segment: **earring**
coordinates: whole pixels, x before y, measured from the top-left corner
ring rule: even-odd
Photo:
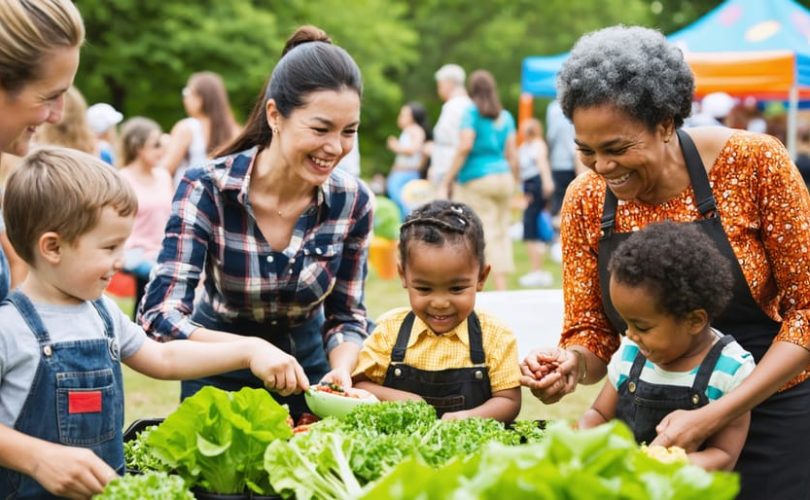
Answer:
[[[272,127],[272,131],[273,135],[278,135],[279,131],[278,133],[278,128],[276,127]]]

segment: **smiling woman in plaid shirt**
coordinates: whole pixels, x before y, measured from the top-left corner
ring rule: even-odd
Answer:
[[[366,271],[367,244],[372,217],[369,191],[353,177],[334,167],[351,150],[359,123],[362,86],[360,71],[348,53],[332,44],[324,32],[314,27],[301,27],[289,39],[262,98],[256,104],[242,134],[204,167],[189,170],[178,187],[156,271],[140,308],[140,320],[147,331],[164,340],[185,339],[214,342],[229,341],[236,335],[253,335],[267,339],[286,353],[270,389],[296,415],[306,410],[301,391],[323,379],[349,387],[359,348],[367,334],[363,287]],[[261,387],[263,383],[246,370],[220,376],[183,382],[181,398],[189,397],[206,384],[234,391],[246,386]],[[204,287],[194,296],[202,276]]]

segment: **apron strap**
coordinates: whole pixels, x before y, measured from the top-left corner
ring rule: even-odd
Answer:
[[[483,334],[477,314],[473,311],[468,318],[468,333],[470,348],[470,358],[473,364],[484,364],[486,359],[483,347]],[[400,327],[395,344],[392,350],[391,357],[391,361],[400,363],[404,362],[407,346],[415,319],[415,314],[411,310],[404,319]]]
[[[603,207],[603,214],[601,220],[601,228],[600,239],[604,239],[608,237],[612,234],[615,223],[615,217],[618,200],[612,191],[606,187],[605,190],[605,197]]]
[[[401,324],[395,344],[391,354],[391,361],[400,363],[404,361],[408,342],[409,340],[411,331],[414,323],[415,315],[411,310],[406,316]]]
[[[468,335],[470,346],[470,358],[473,364],[485,364],[485,355],[483,347],[482,335],[482,329],[477,314],[473,311],[468,318]]]
[[[26,323],[37,339],[40,345],[43,346],[51,344],[52,342],[39,314],[31,301],[25,294],[18,290],[15,290],[6,297],[17,309]]]
[[[640,348],[635,358],[630,371],[628,375],[628,381],[631,381],[637,384],[641,373],[644,366],[647,360],[645,356],[642,354]]]
[[[698,393],[704,393],[707,389],[710,378],[725,346],[734,340],[731,335],[723,335],[712,347],[702,362],[693,383],[692,389]]]
[[[716,215],[716,202],[712,193],[707,173],[705,167],[694,143],[689,135],[681,129],[675,130],[679,139],[680,146],[685,159],[693,190],[696,197],[697,208],[704,218],[709,218]]]

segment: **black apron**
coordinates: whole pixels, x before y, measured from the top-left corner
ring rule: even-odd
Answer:
[[[431,371],[418,369],[404,363],[406,351],[415,317],[414,312],[408,312],[399,330],[396,342],[391,355],[391,362],[387,370],[383,386],[418,394],[436,409],[438,416],[451,412],[470,409],[480,406],[492,397],[491,387],[483,349],[482,332],[479,320],[474,312],[467,318],[470,353],[470,359],[475,366],[468,368],[457,368]]]
[[[805,382],[772,396],[752,411],[751,424],[745,446],[735,468],[741,475],[740,499],[766,499],[770,498],[810,500],[810,383]],[[704,165],[690,137],[681,130],[677,130],[680,146],[684,156],[701,218],[688,224],[694,224],[710,237],[721,253],[731,262],[734,280],[732,298],[726,309],[713,323],[716,328],[735,339],[759,361],[770,346],[781,325],[766,315],[755,301],[721,223]],[[624,333],[626,325],[614,308],[609,296],[609,273],[607,269],[610,257],[619,244],[633,233],[614,233],[614,227],[617,199],[607,187],[601,223],[601,238],[599,242],[598,263],[602,301],[605,312],[616,331]]]
[[[624,422],[631,428],[638,443],[651,443],[657,435],[656,426],[671,412],[677,410],[692,410],[706,405],[709,401],[706,392],[713,371],[724,347],[734,339],[726,334],[714,343],[701,364],[691,387],[655,384],[639,379],[647,360],[640,350],[635,358],[627,379],[618,388],[618,399],[616,418]]]

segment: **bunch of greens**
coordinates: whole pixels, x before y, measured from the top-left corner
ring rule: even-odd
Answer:
[[[262,495],[273,492],[264,466],[264,454],[269,444],[276,440],[287,440],[293,435],[287,420],[289,415],[286,407],[281,406],[263,389],[245,388],[237,392],[228,392],[209,386],[187,399],[156,429],[148,436],[146,444],[153,449],[152,453],[174,470],[189,484],[217,493],[242,493],[249,489]]]
[[[415,456],[405,460],[382,479],[365,487],[363,499],[402,499],[418,497],[424,499],[465,498],[509,498],[528,497],[542,499],[612,499],[643,500],[696,499],[710,498],[714,500],[733,499],[739,488],[737,475],[723,472],[709,473],[697,466],[680,463],[662,463],[648,456],[639,450],[629,429],[618,421],[593,429],[576,432],[563,423],[550,427],[543,442],[521,446],[508,446],[498,443],[491,443],[481,451],[467,458],[460,457],[439,468],[431,467]]]
[[[315,425],[309,432],[298,434],[289,441],[277,440],[270,443],[264,456],[264,465],[270,477],[273,488],[284,496],[294,494],[295,499],[304,500],[315,498],[326,500],[331,499],[356,498],[360,492],[361,486],[354,474],[349,463],[354,441],[341,433],[335,420],[327,420]]]
[[[127,470],[131,470],[144,472],[149,471],[157,471],[170,472],[171,468],[166,464],[157,456],[153,452],[152,448],[147,444],[147,440],[152,432],[158,425],[152,425],[139,432],[134,440],[124,442],[124,452],[125,462]]]
[[[115,479],[107,484],[102,494],[94,496],[94,500],[193,500],[194,497],[180,477],[167,475],[166,473],[153,471],[140,475],[127,475]]]

